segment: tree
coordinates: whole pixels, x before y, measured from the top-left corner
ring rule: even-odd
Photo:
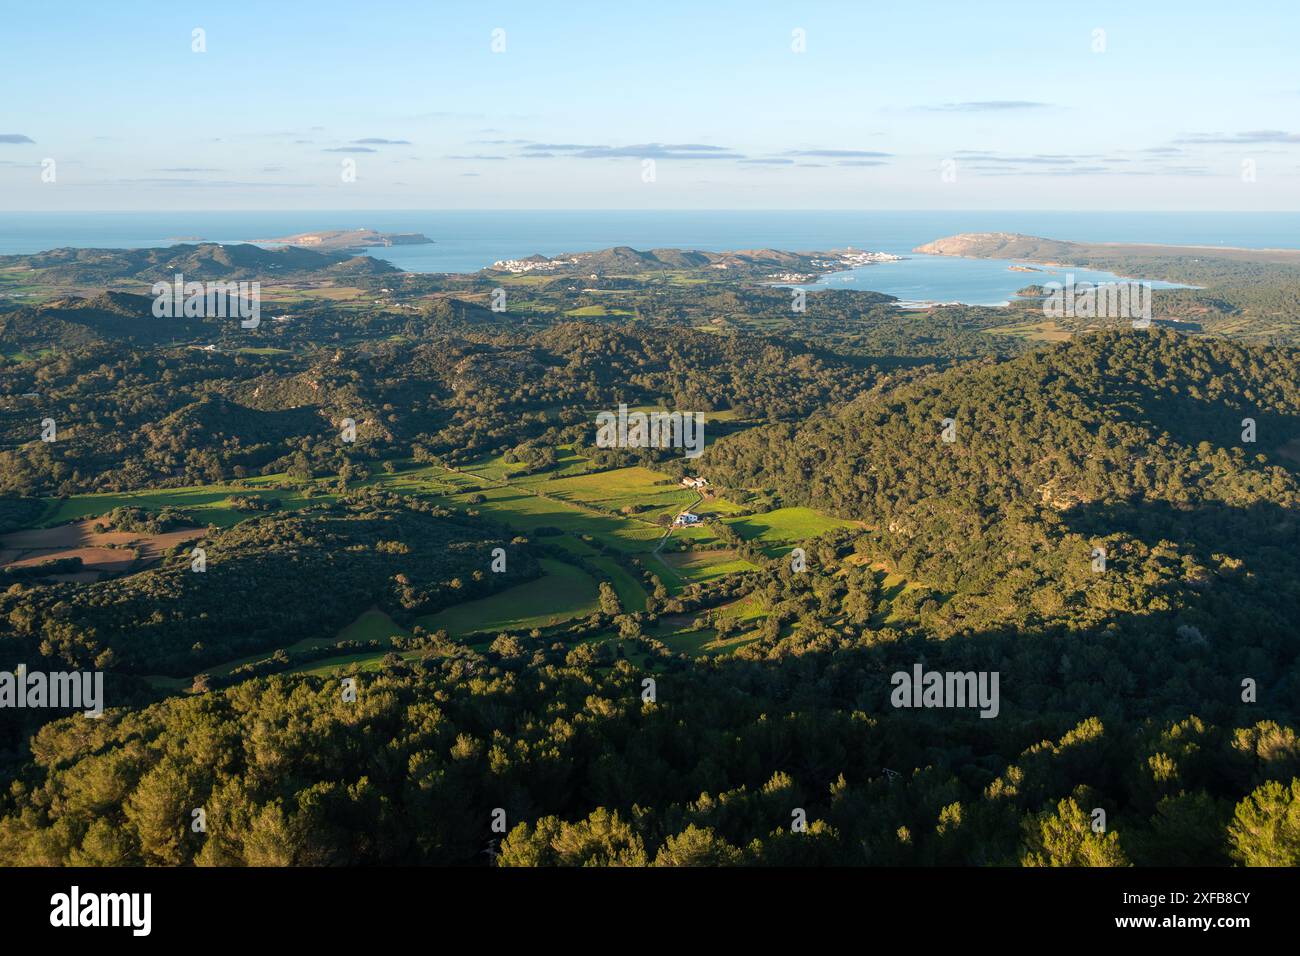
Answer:
[[[186,853],[182,846],[182,839],[187,832],[191,809],[199,804],[192,792],[184,767],[171,758],[166,758],[143,776],[124,806],[125,818],[138,835],[142,854],[147,862],[165,865],[178,865],[186,862]]]
[[[700,828],[691,823],[682,833],[670,836],[659,850],[653,863],[655,867],[672,866],[733,866],[743,863],[743,854],[740,849],[731,845],[709,828]]]
[[[585,819],[572,824],[553,816],[541,818],[533,829],[523,823],[515,827],[502,842],[497,862],[499,866],[645,866],[649,862],[640,836],[616,812],[600,807]]]
[[[1021,861],[1023,866],[1129,866],[1129,862],[1119,845],[1118,833],[1112,832],[1101,834],[1093,832],[1089,815],[1070,797],[1059,802],[1056,812],[1046,811],[1029,817],[1023,822],[1024,846]]]
[[[599,586],[599,605],[602,612],[608,615],[616,615],[620,613],[622,608],[616,592],[612,586],[607,582],[602,581]]]
[[[1276,781],[1270,781],[1258,788],[1237,805],[1232,823],[1227,828],[1232,857],[1247,866],[1300,866],[1300,778],[1296,778],[1288,786]]]
[[[82,843],[80,848],[72,850],[69,856],[69,863],[74,866],[96,866],[115,867],[128,866],[139,861],[133,858],[131,841],[122,828],[101,817],[91,824]]]

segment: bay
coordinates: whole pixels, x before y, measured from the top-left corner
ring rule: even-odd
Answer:
[[[984,211],[612,210],[408,210],[261,211],[0,213],[0,254],[31,253],[58,247],[142,248],[199,240],[230,243],[280,237],[313,230],[367,228],[388,232],[421,232],[435,241],[432,245],[381,247],[369,251],[404,270],[419,272],[472,272],[501,259],[597,250],[622,245],[637,248],[692,248],[713,251],[766,248],[807,251],[850,247],[905,256],[905,261],[877,264],[823,279],[812,288],[868,289],[894,295],[907,302],[957,302],[988,305],[1004,303],[1026,284],[1065,280],[1063,270],[1013,271],[1010,262],[915,255],[912,248],[953,233],[985,231],[1014,232],[1065,240],[1270,248],[1300,248],[1300,213],[1208,213]],[[1110,281],[1111,274],[1073,269],[1077,281]]]

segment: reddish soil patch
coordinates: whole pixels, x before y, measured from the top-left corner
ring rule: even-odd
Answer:
[[[147,535],[138,539],[136,543],[143,561],[147,563],[160,559],[166,552],[177,546],[201,537],[206,533],[206,529],[198,528],[190,528],[154,535]]]
[[[202,536],[206,530],[201,528],[190,528],[154,535],[120,531],[98,532],[93,530],[99,519],[90,518],[77,522],[50,528],[24,530],[0,536],[0,567],[25,567],[77,556],[83,561],[83,571],[54,575],[54,580],[75,581],[93,581],[107,575],[122,574],[159,560],[166,551],[178,545]]]
[[[124,571],[134,563],[137,556],[135,549],[123,548],[109,548],[85,547],[83,548],[35,549],[23,552],[22,556],[8,563],[7,567],[29,567],[39,565],[50,561],[77,557],[81,559],[85,569],[102,571],[108,573],[115,573]]]

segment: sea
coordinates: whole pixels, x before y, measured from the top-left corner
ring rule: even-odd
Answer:
[[[434,244],[375,248],[369,253],[409,272],[474,272],[502,259],[598,250],[613,246],[697,249],[711,251],[770,248],[799,252],[850,248],[904,255],[904,260],[870,265],[823,278],[810,289],[864,289],[893,295],[907,303],[958,302],[977,305],[1001,305],[1026,285],[1065,281],[1064,270],[1012,271],[1017,262],[918,255],[912,249],[927,242],[962,232],[1013,232],[1062,240],[1262,248],[1300,248],[1300,213],[1180,212],[922,211],[465,210],[338,211],[0,212],[0,254],[25,254],[66,246],[93,248],[141,248],[199,241],[231,243],[270,239],[316,230],[366,228],[384,232],[422,232]],[[1109,273],[1071,268],[1075,281],[1114,281],[1117,277]]]

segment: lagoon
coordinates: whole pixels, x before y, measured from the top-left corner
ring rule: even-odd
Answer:
[[[821,280],[814,288],[868,289],[893,295],[906,302],[958,302],[992,306],[1009,300],[1020,287],[1064,279],[1064,270],[1010,271],[1011,262],[915,255],[913,247],[958,232],[1003,231],[1085,242],[1133,242],[1266,248],[1300,248],[1300,213],[1228,213],[780,210],[405,210],[0,213],[0,254],[30,253],[63,246],[129,248],[170,245],[182,237],[229,243],[324,229],[370,228],[384,232],[423,232],[435,244],[375,248],[370,253],[405,270],[419,272],[473,272],[499,259],[589,251],[625,244],[638,249],[673,247],[714,251],[763,248],[803,251],[851,247],[906,256],[903,261],[875,264]],[[1074,269],[1078,281],[1115,281],[1111,274]]]

